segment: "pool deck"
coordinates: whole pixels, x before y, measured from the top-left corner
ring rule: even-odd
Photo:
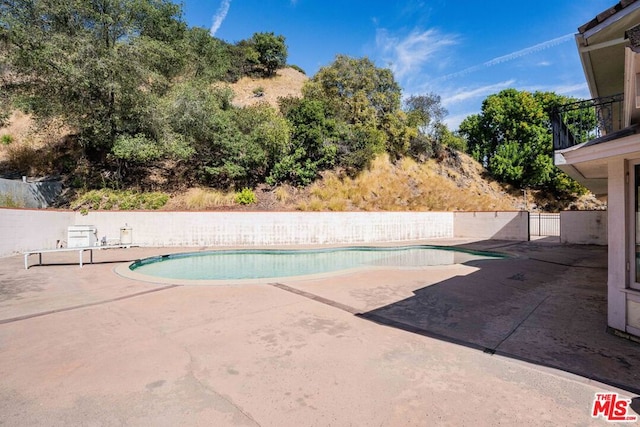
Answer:
[[[136,281],[115,274],[115,268],[135,259],[180,251],[174,248],[137,248],[96,251],[93,263],[79,268],[76,255],[69,253],[50,254],[45,265],[24,269],[22,255],[0,259],[0,425],[14,426],[63,425],[315,426],[534,425],[606,425],[605,420],[590,418],[595,392],[616,392],[632,400],[632,416],[640,411],[640,345],[606,332],[606,247],[563,245],[543,240],[528,242],[446,240],[414,242],[504,252],[514,258],[421,269],[380,269],[309,279],[270,280],[264,283],[226,286],[183,286]]]

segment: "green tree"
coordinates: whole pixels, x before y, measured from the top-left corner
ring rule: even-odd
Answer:
[[[240,133],[245,136],[245,146],[239,159],[246,172],[246,180],[247,184],[255,185],[265,181],[289,148],[291,132],[290,123],[275,109],[266,103],[262,103],[257,105],[235,109],[234,119]]]
[[[520,188],[548,189],[552,191],[568,193],[584,191],[575,183],[571,185],[571,180],[553,165],[552,148],[551,115],[554,107],[573,100],[548,92],[537,92],[533,93],[511,89],[507,89],[485,99],[480,114],[469,116],[460,124],[460,134],[466,139],[467,151],[477,160],[483,163],[491,175],[500,181],[512,184]],[[561,184],[562,188],[554,187]]]
[[[281,182],[287,182],[297,185],[307,185],[317,178],[320,171],[333,167],[336,161],[337,147],[336,143],[337,133],[335,120],[327,117],[326,107],[322,101],[305,98],[301,99],[289,97],[280,100],[280,106],[291,127],[291,141],[274,167],[267,182],[272,185]]]
[[[201,80],[191,80],[177,84],[158,102],[154,119],[154,137],[163,151],[161,155],[175,159],[185,159],[184,154],[188,155],[192,179],[219,188],[235,188],[252,187],[266,180],[289,147],[289,140],[291,133],[289,122],[267,103],[238,109],[231,104],[232,91],[221,87],[215,88]],[[157,154],[157,149],[150,154]]]
[[[232,66],[232,59],[229,45],[222,40],[212,37],[207,29],[198,27],[188,29],[185,36],[186,46],[188,54],[186,68],[187,66],[187,77],[202,79],[209,82],[223,80],[228,74]]]
[[[406,118],[400,110],[401,89],[395,80],[391,70],[376,67],[368,58],[353,58],[339,54],[331,65],[321,68],[311,80],[307,82],[303,88],[303,94],[305,98],[317,100],[325,105],[327,117],[335,119],[339,129],[338,154],[338,163],[354,173],[366,166],[375,155],[387,151],[398,157],[406,151],[408,144],[408,137],[406,133]]]
[[[412,95],[404,101],[406,111],[410,125],[415,126],[425,135],[434,132],[434,128],[441,123],[444,118],[448,113],[446,109],[442,106],[441,99],[439,95],[432,93],[424,95]]]
[[[235,183],[245,181],[246,171],[237,161],[240,157],[241,148],[246,144],[234,121],[233,108],[230,103],[231,94],[227,90],[210,88],[204,81],[192,80],[174,85],[168,93],[159,100],[154,118],[156,139],[171,139],[174,134],[184,139],[185,144],[195,152],[190,161],[193,178],[218,187],[233,187]]]
[[[158,88],[166,89],[166,80],[174,67],[169,63],[177,57],[173,53],[172,42],[182,39],[185,26],[181,19],[181,8],[168,0],[104,0],[97,2],[78,0],[56,1],[34,0],[16,0],[0,2],[0,55],[10,78],[4,80],[0,89],[13,105],[18,105],[32,113],[39,119],[63,118],[67,125],[77,129],[81,142],[103,154],[107,152],[120,133],[138,135],[140,117],[147,114],[149,95]]]
[[[335,114],[349,123],[361,123],[370,121],[373,117],[380,119],[386,114],[395,112],[400,108],[401,90],[390,69],[378,68],[367,58],[353,58],[339,54],[331,65],[321,68],[303,89],[304,96],[322,99]]]
[[[418,128],[409,125],[409,121],[407,115],[402,110],[398,110],[392,113],[385,114],[382,119],[381,125],[385,133],[386,146],[386,150],[393,159],[398,159],[410,153],[411,142],[418,134]]]
[[[404,101],[404,109],[407,115],[409,125],[417,129],[410,139],[408,154],[417,160],[424,161],[430,157],[439,156],[442,152],[444,146],[449,146],[452,148],[459,149],[465,145],[460,142],[461,139],[452,134],[443,122],[444,117],[448,114],[447,110],[442,106],[441,99],[439,95],[432,93],[424,95],[412,95]]]
[[[253,43],[249,40],[241,40],[241,41],[227,47],[231,61],[231,65],[225,80],[232,82],[239,80],[242,76],[252,74],[259,65],[259,55],[255,48]]]
[[[453,149],[460,151],[466,152],[467,148],[466,144],[466,140],[457,132],[452,132],[444,123],[440,123],[435,126],[434,132],[436,141],[439,141],[441,145]]]
[[[264,68],[266,76],[272,76],[275,74],[276,70],[285,66],[287,62],[287,47],[285,43],[285,37],[281,35],[276,36],[273,32],[268,33],[255,33],[251,40],[254,48],[258,55],[258,63]]]

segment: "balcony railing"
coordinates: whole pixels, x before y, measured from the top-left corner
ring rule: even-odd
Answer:
[[[622,93],[616,95],[586,100],[564,105],[557,108],[552,116],[554,150],[564,149],[605,136],[622,128],[622,109],[624,97]]]

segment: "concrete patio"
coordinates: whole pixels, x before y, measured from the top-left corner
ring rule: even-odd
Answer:
[[[617,392],[633,400],[633,410],[640,413],[640,344],[611,335],[606,330],[606,247],[561,245],[547,242],[469,241],[450,239],[418,243],[443,244],[509,253],[513,258],[439,267],[363,271],[324,278],[273,281],[243,286],[178,286],[134,281],[114,274],[114,268],[127,261],[177,251],[165,248],[138,248],[96,251],[93,264],[79,268],[75,253],[48,254],[43,265],[25,270],[20,254],[0,260],[0,425],[256,425],[267,426],[428,425],[604,425],[604,420],[590,418],[595,392]]]

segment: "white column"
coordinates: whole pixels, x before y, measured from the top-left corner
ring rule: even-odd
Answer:
[[[623,291],[627,286],[629,278],[627,267],[628,259],[627,255],[630,232],[627,212],[628,202],[628,189],[626,182],[628,175],[628,169],[627,162],[623,159],[610,159],[608,165],[608,326],[622,331],[626,331],[626,295]]]

